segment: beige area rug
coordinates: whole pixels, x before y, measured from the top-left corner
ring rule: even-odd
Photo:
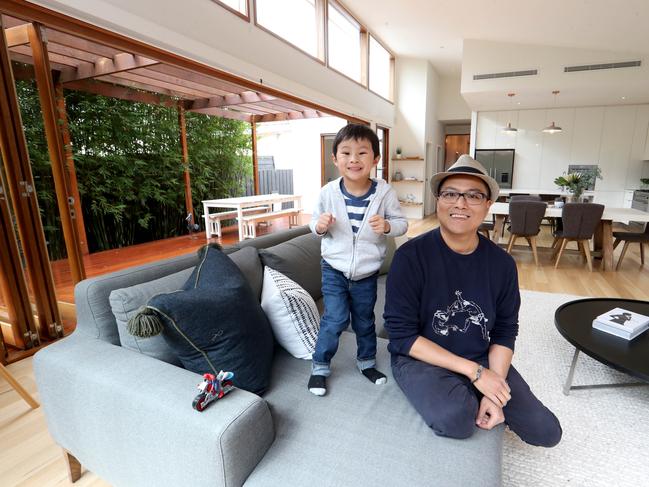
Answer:
[[[560,304],[581,297],[528,291],[521,291],[520,327],[514,363],[539,399],[557,415],[563,428],[562,442],[554,448],[548,449],[529,446],[510,431],[506,430],[503,457],[503,482],[505,486],[579,486],[590,487],[649,486],[649,387],[618,388],[571,391],[568,397],[561,392],[568,373],[574,349],[557,331],[554,324],[554,312]],[[636,380],[604,365],[581,353],[572,385],[623,382],[630,382]]]

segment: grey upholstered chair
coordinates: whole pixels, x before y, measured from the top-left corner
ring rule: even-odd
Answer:
[[[528,194],[526,195],[512,195],[510,198],[510,203],[516,201],[542,201],[541,196],[539,195],[532,195]]]
[[[509,218],[511,223],[510,230],[510,238],[508,243],[507,252],[511,253],[512,248],[519,237],[524,237],[527,241],[532,250],[535,263],[538,267],[538,257],[536,243],[536,237],[540,231],[540,226],[546,210],[547,204],[541,201],[527,200],[513,200],[509,205]]]
[[[491,222],[487,221],[483,221],[479,227],[478,229],[478,233],[482,233],[486,238],[490,239],[490,231],[494,230],[494,226],[495,224],[492,220]]]
[[[541,197],[540,195],[524,194],[516,194],[509,197],[509,203],[517,201],[542,201]],[[501,237],[504,235],[504,231],[506,226],[510,225],[510,220],[511,220],[509,216],[507,216],[504,223],[502,228]]]
[[[615,249],[623,240],[625,242],[617,264],[616,269],[617,271],[619,269],[628,247],[630,243],[639,243],[640,249],[641,265],[644,265],[644,244],[649,242],[649,223],[646,222],[644,232],[618,232],[620,231],[613,232],[613,236],[615,239],[613,248]]]
[[[577,241],[580,249],[584,254],[588,263],[589,270],[592,271],[592,259],[589,246],[589,240],[592,238],[596,228],[600,221],[604,210],[604,205],[592,203],[570,203],[563,206],[562,214],[563,228],[554,233],[555,239],[553,245],[554,251],[554,255],[558,254],[555,265],[557,267],[564,249],[569,241]]]

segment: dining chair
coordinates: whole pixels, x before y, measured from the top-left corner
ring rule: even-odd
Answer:
[[[495,221],[495,216],[492,216],[492,221],[483,221],[478,228],[478,233],[482,233],[487,239],[490,239],[490,231],[494,231]]]
[[[540,195],[524,194],[516,194],[509,197],[509,203],[517,201],[542,201],[542,200]],[[510,220],[509,216],[506,216],[502,229],[501,233],[501,237],[505,236],[504,235],[504,231],[506,226],[510,225]]]
[[[593,236],[597,226],[601,220],[604,209],[604,205],[592,203],[567,203],[562,210],[562,214],[563,228],[554,233],[555,239],[553,245],[554,250],[553,257],[557,255],[555,269],[557,268],[564,249],[569,241],[576,241],[579,248],[585,256],[588,264],[589,270],[592,271],[592,260],[589,241]]]
[[[547,204],[541,201],[536,200],[515,200],[509,203],[510,235],[507,250],[510,254],[513,247],[517,239],[521,237],[525,238],[532,250],[535,263],[538,267],[538,256],[536,242],[536,237],[540,231],[541,222],[546,211]]]
[[[512,195],[510,198],[510,203],[516,201],[542,201],[541,196],[539,195],[534,195],[528,194],[526,195]]]
[[[624,245],[616,266],[616,270],[619,269],[628,247],[630,243],[639,243],[640,249],[641,265],[644,265],[644,244],[649,242],[649,223],[646,223],[643,232],[627,232],[617,231],[613,232],[613,236],[615,239],[613,247],[615,249],[624,240]]]

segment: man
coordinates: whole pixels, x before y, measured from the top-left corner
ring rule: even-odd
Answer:
[[[476,232],[499,192],[498,184],[479,163],[467,155],[462,155],[448,171],[436,174],[431,181],[431,189],[438,199],[437,212],[440,227],[407,242],[396,252],[388,277],[384,318],[390,341],[393,375],[406,396],[436,434],[456,438],[468,438],[477,427],[488,430],[503,422],[528,444],[551,447],[561,440],[562,431],[558,420],[533,394],[526,383],[511,364],[518,327],[518,313],[520,302],[516,265],[510,255]]]

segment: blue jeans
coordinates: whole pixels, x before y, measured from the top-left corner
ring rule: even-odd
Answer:
[[[326,261],[322,260],[321,264],[322,272],[322,290],[324,301],[324,313],[321,320],[319,333],[313,357],[312,373],[316,375],[330,376],[330,363],[337,350],[340,335],[349,325],[351,315],[351,325],[356,335],[357,343],[357,364],[360,370],[376,366],[376,338],[374,316],[374,308],[376,301],[378,272],[366,278],[357,281],[353,281],[346,278],[343,273],[330,266]]]

